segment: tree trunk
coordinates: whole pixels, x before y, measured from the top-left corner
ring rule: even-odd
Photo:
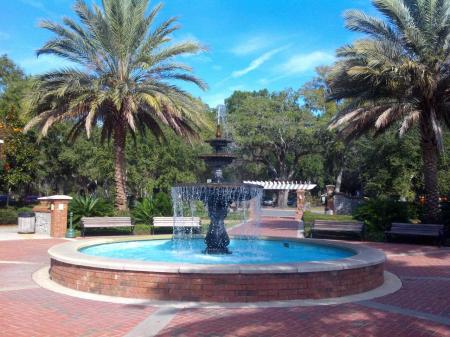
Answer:
[[[279,208],[287,208],[288,195],[289,191],[290,190],[279,190],[278,193],[277,204]]]
[[[343,174],[343,168],[341,167],[338,174],[336,179],[335,192],[339,193],[341,191],[341,187]]]
[[[115,163],[115,203],[115,208],[119,210],[128,210],[127,203],[126,187],[125,178],[125,151],[126,133],[122,123],[118,122],[119,125],[115,128],[114,133],[114,141]]]
[[[425,191],[425,206],[424,223],[439,223],[441,215],[440,211],[439,202],[438,179],[438,151],[437,146],[430,122],[422,119],[420,124],[421,136],[421,148],[422,152],[423,168]]]

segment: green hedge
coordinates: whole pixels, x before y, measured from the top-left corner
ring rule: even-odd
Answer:
[[[376,198],[378,199],[371,199],[366,201],[355,210],[353,214],[354,218],[364,222],[367,226],[368,231],[373,232],[382,232],[389,228],[392,222],[409,222],[412,220],[420,218],[421,211],[419,206],[413,203],[386,199]]]
[[[17,210],[13,208],[3,208],[5,209],[0,209],[0,224],[17,224],[17,220],[18,214]]]

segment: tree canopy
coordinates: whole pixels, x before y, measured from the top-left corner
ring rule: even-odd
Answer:
[[[255,174],[260,176],[283,181],[288,181],[295,178],[307,180],[311,177],[300,177],[296,176],[301,159],[307,155],[317,151],[317,137],[315,125],[316,119],[310,110],[302,109],[299,104],[299,93],[292,90],[270,93],[266,89],[258,92],[235,92],[226,102],[229,113],[228,118],[231,132],[244,160],[249,163],[253,163],[254,167],[247,172],[245,178],[250,179],[256,179]],[[280,202],[285,205],[286,200]]]

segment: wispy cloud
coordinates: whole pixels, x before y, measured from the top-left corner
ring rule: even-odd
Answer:
[[[65,67],[76,66],[75,64],[71,62],[56,56],[48,55],[42,55],[38,57],[31,57],[23,59],[18,61],[19,65],[28,73],[33,74],[40,74],[48,71],[60,69]]]
[[[257,58],[252,61],[251,62],[246,68],[232,72],[231,77],[236,78],[242,77],[243,76],[250,72],[255,70],[269,60],[275,55],[280,52],[288,48],[288,46],[284,46],[284,47],[273,49],[263,54]]]
[[[245,85],[239,84],[241,85],[237,85],[231,86],[219,92],[213,93],[215,94],[205,95],[202,98],[203,102],[204,101],[211,107],[215,107],[220,104],[223,104],[225,99],[229,97],[234,91],[241,90],[246,90],[246,89]]]
[[[19,0],[23,3],[41,11],[50,16],[55,17],[58,15],[54,12],[50,10],[45,6],[43,1],[39,0]]]
[[[297,75],[303,73],[314,70],[318,66],[331,63],[335,60],[334,54],[322,51],[316,51],[306,54],[297,54],[291,57],[284,63],[277,67],[277,70],[287,76],[292,75]]]
[[[37,0],[19,0],[23,3],[31,6],[37,9],[45,10],[45,7],[42,2],[43,1]]]
[[[0,30],[0,40],[8,40],[10,38],[10,34],[9,34],[5,32],[1,32]]]
[[[272,39],[267,37],[268,36],[259,35],[245,40],[233,47],[231,50],[232,53],[239,56],[246,55],[250,54],[254,52],[259,51],[270,46]]]
[[[326,65],[332,63],[335,59],[335,54],[322,51],[314,51],[307,54],[296,54],[292,56],[285,62],[276,66],[273,70],[274,77],[265,77],[258,80],[258,83],[263,86],[266,86],[273,82],[293,76],[309,75],[310,73],[314,72],[315,68],[322,65]]]

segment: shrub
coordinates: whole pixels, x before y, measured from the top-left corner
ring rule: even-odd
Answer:
[[[17,213],[28,212],[32,212],[32,209],[34,208],[30,207],[21,207],[17,209]]]
[[[98,216],[110,216],[114,214],[113,205],[109,202],[105,200],[92,196],[75,196],[70,203],[69,208],[69,212],[73,212],[73,220],[74,224],[78,224],[83,216],[87,217]]]
[[[3,208],[5,209],[0,209],[0,224],[16,224],[18,215],[16,210],[12,208]]]
[[[132,214],[135,223],[144,224],[150,224],[153,216],[154,210],[154,203],[152,198],[151,197],[147,197],[142,200],[137,202]]]
[[[138,201],[132,213],[134,221],[137,223],[146,224],[151,224],[153,216],[172,216],[172,204],[170,198],[166,193],[161,192],[153,196],[145,198],[141,201]]]
[[[353,214],[354,218],[365,222],[368,230],[374,232],[379,231],[383,231],[389,228],[390,224],[393,222],[408,222],[412,219],[417,219],[419,214],[419,210],[418,206],[412,203],[379,198],[380,199],[370,199],[365,202],[356,209]]]
[[[155,195],[154,201],[155,207],[154,216],[171,216],[173,212],[173,209],[171,200],[168,194],[163,192],[160,192]]]

